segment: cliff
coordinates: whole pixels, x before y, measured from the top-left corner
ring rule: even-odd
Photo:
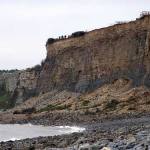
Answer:
[[[23,71],[19,71],[12,73],[4,73],[0,75],[0,108],[6,108],[13,107],[13,106],[21,103],[31,97],[35,96],[37,93],[36,94],[37,88],[37,82],[39,75],[39,70],[35,69],[28,69]]]
[[[78,37],[71,37],[66,39],[54,41],[46,45],[47,52],[47,56],[45,60],[39,68],[40,69],[35,68],[23,71],[17,72],[16,74],[12,73],[11,75],[5,75],[5,77],[1,77],[0,82],[5,82],[6,91],[11,92],[11,99],[17,103],[21,103],[31,97],[48,92],[56,90],[57,91],[61,91],[66,90],[71,92],[80,93],[84,93],[92,91],[106,84],[112,83],[114,81],[120,79],[126,79],[132,81],[132,87],[135,87],[143,85],[149,88],[150,86],[150,16],[148,15],[134,21],[128,23],[118,24],[106,28],[98,29],[88,32]]]
[[[82,36],[75,38],[69,38],[64,40],[60,40],[53,43],[47,45],[47,57],[41,71],[38,86],[39,91],[49,91],[55,89],[67,89],[72,91],[81,92],[85,92],[96,88],[101,86],[106,83],[110,83],[114,80],[121,78],[125,78],[133,80],[133,86],[145,85],[150,88],[150,16],[146,16],[144,17],[128,23],[120,24],[112,26],[105,28],[95,30],[87,33]]]

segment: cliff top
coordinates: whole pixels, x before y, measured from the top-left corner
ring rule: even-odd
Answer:
[[[55,41],[46,44],[47,54],[48,57],[62,53],[67,49],[70,47],[89,47],[89,45],[95,43],[95,41],[106,41],[119,37],[123,36],[126,34],[130,34],[131,30],[133,32],[144,30],[146,30],[146,31],[150,29],[150,14],[142,14],[140,17],[133,21],[127,22],[121,23],[123,22],[118,22],[117,24],[110,26],[98,29],[93,30],[88,32],[83,32],[79,31],[74,33],[83,33],[85,34],[80,34],[77,36],[71,36],[67,38],[63,39],[53,40]]]
[[[56,43],[67,41],[71,41],[72,39],[74,40],[76,38],[81,38],[85,36],[88,36],[90,34],[96,34],[97,32],[101,32],[103,33],[104,31],[106,35],[107,32],[114,31],[112,30],[117,31],[118,29],[118,32],[122,30],[128,30],[132,28],[133,30],[133,27],[140,28],[149,27],[147,26],[150,22],[150,12],[142,12],[140,15],[140,17],[133,21],[125,22],[120,21],[116,22],[116,24],[110,26],[97,29],[92,30],[92,31],[87,32],[83,31],[79,31],[75,32],[68,36],[66,35],[59,36],[59,37],[55,39],[53,38],[49,38],[46,43],[46,48],[49,45]]]

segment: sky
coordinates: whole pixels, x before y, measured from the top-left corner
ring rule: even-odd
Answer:
[[[47,39],[51,37],[56,38],[62,35],[68,35],[76,31],[82,31],[80,30],[89,31],[98,28],[105,27],[113,24],[118,21],[125,21],[134,20],[139,16],[142,11],[150,11],[150,0],[0,0],[0,69],[23,69],[34,66],[42,61],[46,57],[46,53],[45,44]]]

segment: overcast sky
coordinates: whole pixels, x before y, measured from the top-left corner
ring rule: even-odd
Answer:
[[[45,43],[48,37],[57,37],[61,35],[70,34],[75,31],[82,30],[86,30],[88,31],[97,28],[99,28],[111,25],[117,21],[124,21],[133,20],[137,18],[140,14],[141,11],[150,11],[150,0],[0,0],[0,69],[24,69],[35,65],[40,63],[42,59],[46,57]]]

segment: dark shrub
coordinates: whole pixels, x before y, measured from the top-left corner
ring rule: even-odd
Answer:
[[[32,146],[28,149],[31,150],[35,150],[35,148],[36,147]]]
[[[29,108],[21,110],[17,110],[12,113],[14,114],[31,114],[37,111],[36,110],[33,106],[32,108]]]
[[[82,106],[88,106],[88,105],[90,102],[91,101],[85,100],[82,102]]]
[[[21,111],[17,110],[16,110],[12,113],[15,114],[21,114]]]
[[[78,31],[73,33],[72,33],[71,37],[79,37],[84,35],[86,33],[83,31]]]
[[[32,108],[29,108],[22,110],[22,114],[30,114],[36,112],[36,110],[33,106]]]
[[[116,109],[116,108],[119,103],[116,99],[111,99],[113,100],[109,100],[106,104],[106,109],[111,109],[112,110]]]
[[[55,39],[51,38],[49,38],[46,43],[46,47],[48,44],[51,44],[55,42]]]
[[[42,67],[41,69],[41,65],[37,65],[32,68],[36,71],[41,71]]]

